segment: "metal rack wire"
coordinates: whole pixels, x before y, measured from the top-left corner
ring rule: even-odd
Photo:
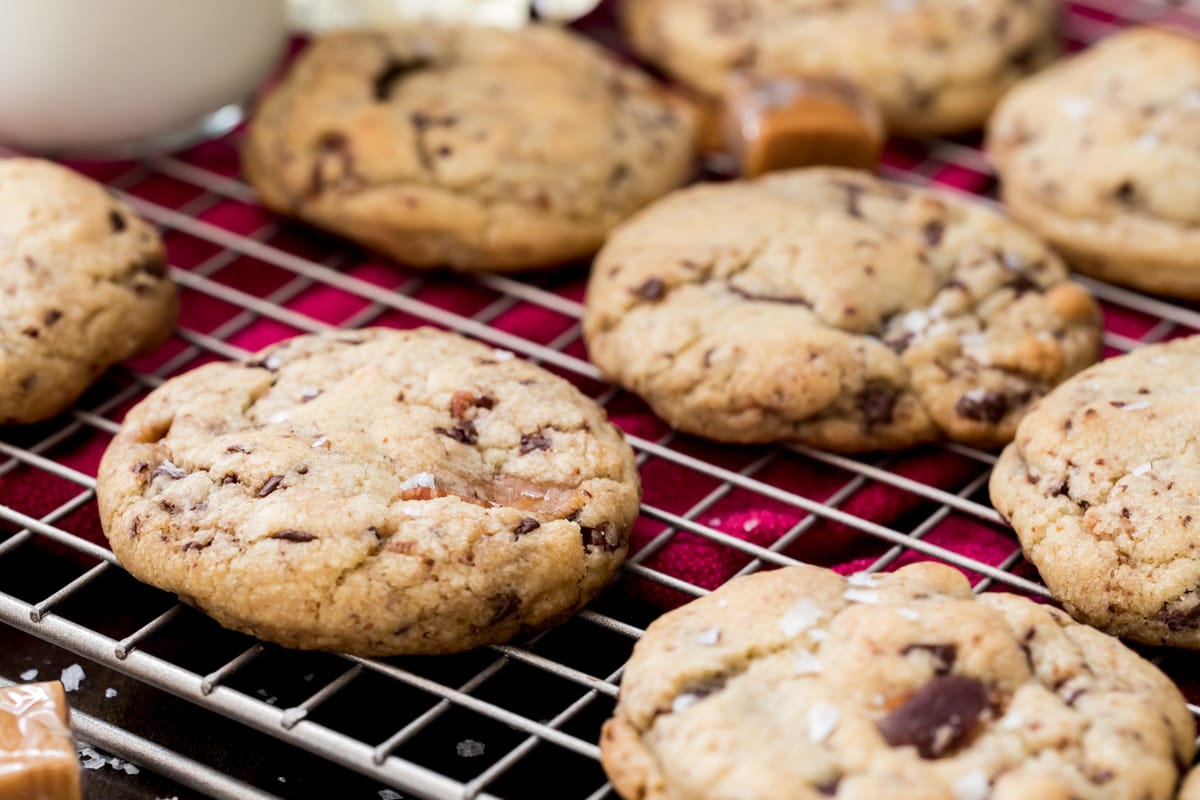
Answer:
[[[580,330],[582,272],[526,277],[420,275],[378,265],[342,243],[298,232],[265,216],[254,230],[230,228],[228,211],[253,204],[253,193],[236,178],[231,143],[208,144],[200,155],[151,159],[100,177],[165,232],[186,311],[173,341],[158,354],[113,371],[69,414],[48,424],[0,433],[0,622],[407,794],[431,798],[516,798],[540,796],[537,781],[555,774],[554,796],[592,800],[613,795],[598,766],[597,734],[615,699],[622,663],[656,608],[636,597],[699,596],[705,588],[660,568],[656,557],[683,537],[735,558],[737,574],[798,562],[793,548],[823,526],[836,525],[860,538],[853,555],[874,571],[913,557],[939,559],[973,572],[977,590],[996,588],[1048,596],[985,495],[993,454],[953,443],[926,449],[918,458],[955,458],[956,477],[940,484],[909,476],[904,456],[848,458],[801,447],[717,448],[674,434],[656,422],[635,399],[602,383],[598,371],[583,358]],[[628,560],[621,585],[566,625],[519,644],[439,659],[373,659],[292,653],[223,631],[174,599],[134,584],[97,541],[93,462],[127,408],[168,377],[210,358],[241,358],[243,335],[254,326],[275,325],[278,337],[335,326],[436,324],[519,353],[569,377],[628,424],[647,488],[640,526],[645,544]],[[85,715],[77,717],[85,737],[216,798],[302,796],[282,786],[256,787],[208,765]],[[989,196],[995,181],[978,149],[964,141],[903,142],[890,148],[884,174]],[[1130,323],[1105,337],[1110,353],[1200,330],[1200,311],[1087,280],[1108,311]],[[1153,19],[1200,28],[1200,10],[1178,2],[1090,0],[1070,4],[1067,39],[1084,44],[1128,22]],[[770,504],[793,522],[764,545],[723,530],[720,514],[755,502]],[[950,525],[979,524],[1012,544],[1009,556],[986,564],[930,535]],[[854,497],[873,488],[904,498],[904,510],[880,522],[855,512]],[[795,484],[789,472],[802,466],[831,476],[819,493]],[[663,466],[688,476],[689,492],[667,493],[654,477]],[[487,736],[485,753],[446,749],[474,731]],[[543,321],[536,330],[512,324],[513,311],[534,309]],[[365,698],[389,711],[364,723],[354,712]],[[338,302],[314,306],[306,300],[313,291],[334,292]],[[187,315],[188,302],[208,303],[204,320]],[[31,578],[30,559],[54,568]],[[204,256],[173,261],[180,251]]]

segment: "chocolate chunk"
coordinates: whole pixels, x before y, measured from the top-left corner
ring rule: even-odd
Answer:
[[[894,410],[897,399],[896,390],[889,384],[871,380],[858,394],[855,399],[855,404],[859,412],[868,426],[892,423],[894,416]]]
[[[1039,47],[1037,43],[1028,45],[1017,50],[1008,56],[1008,63],[1017,70],[1021,72],[1027,72],[1034,68],[1040,60]]]
[[[373,81],[373,97],[379,101],[385,101],[389,99],[398,83],[415,72],[428,67],[431,62],[426,59],[418,58],[413,58],[403,61],[396,59],[389,60],[382,71],[376,75]]]
[[[981,723],[981,716],[988,706],[987,691],[982,683],[972,678],[953,674],[934,678],[914,693],[903,705],[878,722],[878,730],[891,747],[915,746],[920,756],[926,759],[938,758],[951,752],[968,738]]]
[[[598,547],[605,552],[613,552],[619,549],[622,543],[615,526],[610,522],[604,522],[594,527],[580,526],[581,533],[585,549]]]
[[[142,265],[141,272],[157,279],[162,279],[168,274],[168,267],[165,261],[160,258],[156,258]]]
[[[1114,197],[1121,203],[1125,205],[1132,205],[1136,203],[1136,188],[1133,182],[1127,180],[1119,184],[1114,191]]]
[[[520,450],[520,454],[524,455],[536,450],[544,450],[549,449],[552,445],[552,439],[540,430],[536,433],[532,434],[526,434],[521,437]]]
[[[623,182],[628,179],[631,171],[628,165],[624,163],[618,163],[611,171],[608,178],[608,186],[611,190]]]
[[[475,444],[478,440],[478,433],[473,421],[467,420],[462,420],[455,423],[452,427],[448,428],[438,427],[434,429],[436,433],[447,436],[463,444]]]
[[[841,183],[840,186],[847,192],[846,205],[847,213],[852,217],[861,219],[863,216],[861,208],[861,198],[865,188],[859,185],[850,183]]]
[[[989,390],[984,392],[981,396],[963,395],[956,404],[955,411],[960,416],[975,421],[996,423],[1003,419],[1009,408],[1009,400],[1005,395],[998,392]]]
[[[267,496],[274,492],[279,486],[283,479],[283,475],[271,475],[261,487],[257,493],[258,497],[262,498]]]
[[[517,525],[514,530],[514,534],[518,538],[531,532],[539,528],[540,524],[536,519],[527,517],[522,519]]]
[[[237,475],[231,474],[227,474],[222,478],[221,485],[226,485],[238,483],[239,479]]]
[[[205,549],[211,545],[211,541],[207,542],[201,542],[194,540],[189,540],[182,545],[182,551],[186,552],[188,551],[197,550],[197,551]]]
[[[114,233],[120,233],[126,229],[127,224],[125,219],[121,212],[113,208],[109,213],[109,223],[111,228]]]
[[[1173,632],[1188,631],[1200,628],[1200,595],[1192,593],[1178,600],[1168,602],[1155,614],[1154,619],[1167,625],[1168,629]]]
[[[186,477],[187,472],[168,461],[166,461],[155,468],[151,474],[151,480],[154,480],[157,476],[163,475],[176,480]]]
[[[957,656],[957,647],[954,643],[936,644],[922,644],[909,645],[902,649],[901,654],[905,656],[913,652],[926,652],[931,655],[936,665],[935,670],[937,675],[941,676],[949,673],[953,667]]]
[[[45,312],[43,320],[44,324],[48,327],[53,325],[60,320],[63,315],[61,311],[56,309],[50,309]]]
[[[929,222],[924,226],[922,231],[924,239],[928,245],[933,246],[939,245],[943,237],[944,231],[944,224],[940,221],[934,220]]]
[[[40,335],[40,331],[35,327],[30,327],[22,330],[22,334],[30,338],[36,338]]]
[[[748,300],[760,302],[768,302],[792,305],[799,305],[811,309],[812,305],[806,298],[795,296],[752,293],[735,286],[729,285],[730,292]]]
[[[638,296],[649,301],[654,302],[661,300],[665,294],[665,283],[659,278],[655,277],[651,277],[632,292]]]
[[[225,451],[228,454],[238,453],[245,454],[249,454],[253,451],[248,446],[242,445],[232,445],[234,446],[227,447]]]
[[[494,625],[513,615],[520,608],[520,600],[519,596],[512,592],[503,592],[490,598],[489,601],[493,606],[494,610],[488,624]]]
[[[22,391],[27,392],[31,390],[36,383],[37,379],[37,374],[28,374],[20,381],[20,387]]]
[[[354,170],[354,159],[349,140],[343,132],[331,131],[322,135],[316,144],[316,156],[314,160],[307,193],[311,199],[323,194],[328,187],[350,187],[361,185],[362,179]]]
[[[317,539],[317,537],[309,533],[303,531],[292,529],[286,529],[272,534],[270,538],[292,542],[301,543],[309,542]]]
[[[136,474],[140,474],[145,471],[148,467],[148,462],[140,461],[131,466],[131,470]]]
[[[483,395],[476,399],[475,402],[476,407],[489,410],[495,407],[497,402],[495,398],[488,395]]]
[[[835,777],[816,784],[815,787],[816,791],[823,796],[827,796],[831,797],[836,796],[841,781],[841,777]]]

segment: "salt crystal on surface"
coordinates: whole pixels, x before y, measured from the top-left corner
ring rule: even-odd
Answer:
[[[1158,135],[1151,133],[1140,136],[1136,143],[1139,148],[1145,150],[1153,150],[1161,145],[1161,139]]]
[[[1140,410],[1148,407],[1152,404],[1148,401],[1142,401],[1124,405],[1121,409],[1123,411]]]
[[[1141,476],[1152,470],[1152,463],[1143,463],[1133,468],[1131,472],[1132,476]]]
[[[1024,723],[1024,718],[1020,713],[1013,711],[1009,711],[998,723],[1000,728],[1004,730],[1015,730],[1021,727]]]
[[[715,627],[710,627],[700,632],[696,638],[697,643],[704,646],[711,646],[715,645],[720,641],[721,633],[719,628]]]
[[[457,755],[464,758],[477,757],[483,755],[485,751],[485,747],[484,743],[474,740],[467,739],[457,743],[456,748]]]
[[[330,446],[330,442],[328,438],[324,436],[320,436],[312,443],[311,447],[321,449],[328,449]]]
[[[797,651],[795,656],[796,670],[796,674],[800,675],[811,674],[816,674],[822,672],[822,665],[818,657],[809,651],[805,650]]]
[[[818,702],[809,710],[808,717],[809,739],[814,743],[819,743],[825,740],[837,726],[840,716],[837,707],[825,702]]]
[[[919,613],[912,609],[905,607],[898,607],[896,610],[897,614],[904,618],[913,621],[917,621],[921,619]]]
[[[1075,96],[1071,96],[1064,99],[1061,103],[1061,107],[1064,114],[1070,118],[1077,121],[1082,119],[1091,113],[1093,105],[1092,101],[1085,97]]]
[[[868,604],[877,604],[879,600],[878,592],[850,589],[843,593],[844,598],[853,602]]]
[[[118,694],[117,690],[110,687],[105,689],[105,697],[109,699],[116,697]]]
[[[954,781],[952,788],[956,800],[986,800],[990,792],[990,782],[986,774],[980,770],[972,770]]]
[[[865,572],[858,572],[847,577],[847,583],[851,586],[869,588],[875,588],[879,586],[878,578],[873,574]]]
[[[305,401],[309,401],[318,397],[322,392],[321,388],[313,387],[305,387],[300,394],[300,398]]]
[[[515,358],[515,354],[509,351],[501,349],[494,349],[493,352],[495,359],[499,361],[507,361]]]
[[[808,631],[809,637],[815,641],[822,641],[826,639],[828,635],[827,631],[823,629],[812,629]]]
[[[420,488],[436,489],[436,483],[435,478],[430,472],[421,472],[405,480],[399,487],[400,491],[405,491]]]
[[[811,627],[827,614],[807,598],[801,598],[794,607],[785,613],[778,623],[780,629],[787,637],[794,637]]]
[[[73,692],[78,690],[82,682],[86,676],[84,670],[77,664],[73,664],[62,670],[60,679],[66,692]]]
[[[37,677],[38,673],[38,669],[32,669],[24,671],[20,674],[20,678],[24,681],[32,681]]]
[[[273,424],[279,424],[289,419],[289,415],[288,412],[280,411],[268,417],[268,423]]]
[[[672,702],[672,713],[681,713],[689,708],[693,705],[700,699],[698,695],[690,693],[684,693],[675,697]]]

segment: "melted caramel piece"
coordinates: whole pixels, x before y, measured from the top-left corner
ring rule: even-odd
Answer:
[[[868,169],[877,166],[885,135],[881,114],[875,103],[850,83],[836,78],[814,77],[754,78],[740,75],[732,79],[726,92],[724,113],[726,146],[739,163],[743,175],[751,177],[775,170],[823,164]]]
[[[61,682],[16,685],[0,690],[0,797],[24,800],[81,800],[80,771],[68,722],[69,710]]]

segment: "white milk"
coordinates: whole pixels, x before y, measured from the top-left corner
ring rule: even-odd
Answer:
[[[104,149],[171,137],[183,138],[205,126],[205,118],[222,107],[242,101],[251,94],[279,59],[285,35],[286,0],[5,0],[0,5],[0,142],[36,150],[83,151]],[[227,110],[221,119],[208,119],[208,127],[235,122],[238,114]]]

